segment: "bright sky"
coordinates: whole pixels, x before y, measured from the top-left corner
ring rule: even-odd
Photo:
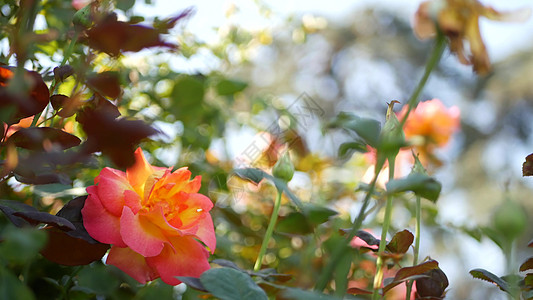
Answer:
[[[204,41],[209,42],[213,41],[217,36],[214,29],[229,22],[224,15],[228,8],[235,4],[239,11],[232,17],[231,22],[245,27],[249,29],[258,29],[278,25],[282,22],[281,18],[292,15],[312,14],[318,16],[323,16],[335,21],[341,21],[350,17],[353,11],[367,7],[380,7],[387,8],[396,12],[407,19],[411,19],[422,0],[335,0],[333,6],[330,1],[314,0],[277,0],[263,1],[273,12],[273,18],[268,20],[260,15],[256,1],[244,0],[225,1],[213,0],[183,0],[178,2],[167,0],[152,0],[155,5],[146,5],[140,0],[136,6],[135,12],[141,15],[166,17],[175,14],[183,9],[191,6],[196,8],[196,12],[187,25],[187,29],[193,32]],[[523,24],[499,22],[482,20],[481,25],[487,47],[493,61],[503,58],[517,49],[533,47],[533,17]],[[492,6],[498,10],[505,11],[528,7],[533,9],[533,2],[529,0],[481,0],[484,4]]]

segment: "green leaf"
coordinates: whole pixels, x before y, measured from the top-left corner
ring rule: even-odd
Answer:
[[[390,180],[386,185],[387,192],[392,194],[397,193],[409,191],[413,192],[419,196],[427,199],[433,202],[436,202],[439,196],[442,187],[440,183],[433,178],[423,174],[415,173],[403,178]]]
[[[356,133],[367,144],[375,148],[379,145],[379,140],[381,128],[381,123],[378,121],[373,119],[360,117],[352,114],[341,112],[333,121],[328,124],[328,128],[340,128],[347,129]]]
[[[343,299],[334,296],[323,294],[318,292],[310,291],[303,290],[295,288],[287,288],[286,290],[282,292],[283,299],[300,300],[336,300]]]
[[[303,235],[308,234],[313,232],[313,227],[309,224],[308,220],[304,214],[299,212],[293,212],[282,218],[277,222],[276,229],[277,232],[292,234]]]
[[[241,178],[252,182],[256,184],[259,184],[265,177],[266,179],[268,174],[261,170],[256,168],[244,168],[242,169],[238,169],[234,170],[234,173]]]
[[[224,96],[228,95],[232,95],[245,89],[248,85],[246,82],[235,80],[231,80],[225,79],[218,82],[215,87],[218,94]]]
[[[345,127],[352,130],[360,136],[366,143],[372,147],[377,148],[379,144],[379,137],[381,129],[381,124],[377,120],[365,118],[358,117],[345,124]]]
[[[502,291],[509,292],[509,287],[507,283],[502,279],[496,275],[486,270],[482,269],[474,269],[469,272],[474,278],[484,280],[494,284],[498,286]]]
[[[325,222],[327,222],[330,217],[335,215],[339,213],[338,212],[323,206],[314,204],[312,203],[306,203],[304,206],[304,213],[307,217],[310,223],[315,226],[321,224]]]
[[[35,299],[35,297],[29,288],[20,281],[15,275],[11,273],[3,267],[0,267],[0,299],[26,299],[30,300]]]
[[[350,152],[350,155],[353,151],[357,152],[364,153],[368,151],[365,144],[361,142],[346,142],[348,143],[344,143],[339,146],[338,154],[340,157],[344,157],[348,155]]]
[[[219,268],[211,269],[203,273],[200,280],[204,287],[214,296],[222,300],[255,299],[259,300],[268,298],[266,294],[252,279],[248,274],[231,268]]]

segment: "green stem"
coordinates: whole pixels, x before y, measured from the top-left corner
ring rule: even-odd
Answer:
[[[346,238],[347,242],[343,247],[336,247],[332,254],[330,262],[325,266],[320,275],[315,286],[315,291],[322,291],[326,288],[327,284],[331,278],[336,267],[338,265],[345,253],[345,252],[350,250],[348,244],[356,234],[360,228],[364,219],[366,210],[370,201],[370,199],[374,192],[379,172],[383,166],[383,163],[379,163],[377,162],[375,166],[375,172],[374,177],[370,183],[368,189],[367,193],[363,201],[363,204],[356,219],[353,224],[351,230]]]
[[[376,274],[374,278],[373,293],[372,299],[376,300],[380,298],[379,289],[380,291],[383,280],[383,275],[384,260],[383,256],[387,243],[386,239],[388,231],[390,226],[393,206],[392,203],[393,198],[391,194],[388,194],[386,202],[385,215],[382,227],[382,231],[381,238],[377,255],[378,256],[376,264]],[[389,167],[389,180],[394,179],[394,174],[395,156],[388,157]]]
[[[419,251],[420,246],[421,226],[421,198],[420,196],[416,196],[416,219],[415,238],[414,253],[413,262],[413,266],[417,265],[418,263]],[[413,282],[412,280],[408,282],[406,292],[406,299],[410,299],[410,297],[412,289]]]
[[[408,108],[407,112],[404,116],[400,123],[401,127],[403,127],[411,110],[417,105],[419,97],[428,80],[430,75],[433,70],[438,64],[446,45],[446,41],[444,35],[439,31],[433,51],[426,65],[424,74],[408,101]]]
[[[273,210],[268,227],[267,228],[260,250],[259,254],[254,266],[254,271],[259,271],[261,267],[263,258],[266,252],[268,245],[273,233],[277,220],[281,204],[281,200],[283,192],[280,190],[279,189],[276,201],[275,201]]]

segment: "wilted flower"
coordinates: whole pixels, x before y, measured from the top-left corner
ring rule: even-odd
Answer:
[[[135,151],[135,164],[125,172],[105,167],[95,179],[95,185],[87,188],[88,197],[82,210],[84,226],[93,238],[103,243],[112,244],[106,263],[115,265],[141,283],[145,283],[160,277],[166,283],[174,285],[181,283],[175,276],[198,277],[210,267],[207,259],[210,253],[215,251],[216,241],[212,220],[209,212],[213,205],[209,198],[198,193],[201,182],[200,176],[190,180],[191,172],[183,167],[171,173],[171,168],[154,167],[147,162],[140,148]]]
[[[439,99],[434,99],[424,102],[420,102],[416,108],[410,113],[404,126],[404,132],[407,139],[419,138],[423,137],[423,144],[434,145],[441,147],[447,144],[451,136],[460,126],[460,111],[458,107],[454,106],[446,108]],[[402,119],[408,109],[406,105],[399,113],[399,118]]]
[[[477,73],[482,75],[488,73],[490,69],[490,63],[486,49],[481,36],[479,25],[479,18],[482,16],[492,20],[505,21],[524,21],[530,16],[530,9],[522,9],[514,12],[506,13],[501,13],[490,7],[484,5],[477,0],[434,0],[421,3],[415,15],[414,28],[415,34],[421,39],[429,38],[437,34],[436,23],[444,35],[448,37],[450,50],[457,55],[462,64],[473,65],[474,69]],[[465,51],[465,42],[467,42],[470,50],[470,55]]]

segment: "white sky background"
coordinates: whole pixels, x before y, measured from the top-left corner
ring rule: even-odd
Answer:
[[[336,22],[340,22],[349,17],[353,11],[367,7],[384,7],[395,11],[407,19],[411,19],[422,0],[335,0],[331,1],[315,0],[276,0],[264,1],[265,4],[273,10],[273,19],[267,20],[259,14],[255,1],[247,0],[224,1],[218,0],[202,0],[198,1],[190,0],[175,1],[171,0],[152,0],[154,5],[146,5],[140,0],[134,9],[136,13],[145,16],[156,16],[165,17],[175,14],[183,9],[191,6],[196,8],[196,13],[188,22],[187,29],[206,42],[213,42],[218,37],[214,28],[227,24],[225,12],[232,3],[238,7],[239,11],[231,20],[234,24],[238,24],[249,29],[258,29],[280,24],[280,18],[294,14],[301,15],[308,13],[317,16],[323,16]],[[533,17],[522,24],[490,21],[482,18],[481,28],[492,62],[501,59],[517,50],[533,46]],[[504,11],[517,9],[526,7],[533,8],[533,0],[481,0],[484,4],[492,6],[498,10]]]

